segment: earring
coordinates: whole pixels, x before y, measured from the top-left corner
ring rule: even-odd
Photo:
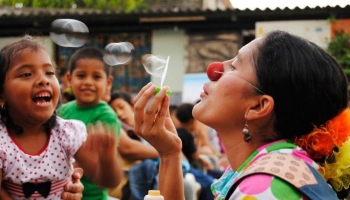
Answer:
[[[246,122],[244,127],[242,131],[244,135],[244,138],[243,138],[245,142],[248,142],[252,139],[252,135],[251,137],[248,127],[247,122]]]
[[[1,119],[5,124],[7,120],[7,116],[5,102],[2,102],[0,106],[0,113]]]
[[[1,114],[4,110],[5,112],[5,103],[1,102],[0,108],[0,112]]]

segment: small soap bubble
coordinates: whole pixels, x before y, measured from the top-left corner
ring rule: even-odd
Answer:
[[[158,56],[150,54],[143,55],[141,61],[146,71],[151,75],[157,77],[162,77],[165,69],[167,65],[167,60],[163,58],[160,56]]]
[[[133,58],[134,48],[134,47],[131,43],[127,42],[120,42],[118,43],[112,43],[108,44],[105,48],[106,54],[103,59],[109,65],[113,66],[127,64],[131,62]]]
[[[141,61],[146,71],[146,72],[155,77],[157,77],[161,79],[160,85],[155,92],[156,95],[159,92],[163,85],[167,72],[169,61],[169,55],[166,60],[163,57],[150,54],[145,54],[147,55],[142,56]],[[167,94],[170,95],[172,91],[168,91]]]
[[[50,37],[57,45],[65,47],[81,47],[87,42],[89,30],[87,26],[83,23],[77,20],[71,19],[57,19],[52,22],[51,26]]]

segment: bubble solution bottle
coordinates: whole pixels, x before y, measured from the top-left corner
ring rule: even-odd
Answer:
[[[144,199],[145,200],[164,200],[164,197],[161,195],[159,190],[149,190],[148,193],[149,194],[145,196]]]

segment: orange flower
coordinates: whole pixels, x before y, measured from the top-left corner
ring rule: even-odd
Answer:
[[[324,159],[332,153],[334,147],[340,147],[343,142],[347,140],[350,133],[350,109],[346,109],[338,115],[332,119],[326,122],[326,124],[319,127],[315,126],[313,131],[311,133],[299,137],[295,139],[295,144],[306,150],[310,157],[316,160]]]

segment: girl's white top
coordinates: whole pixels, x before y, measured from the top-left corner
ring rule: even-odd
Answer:
[[[26,153],[12,138],[3,122],[0,119],[0,170],[1,168],[3,173],[2,180],[2,185],[11,195],[13,199],[24,199],[24,195],[22,189],[22,184],[27,182],[36,183],[40,183],[50,181],[52,182],[51,189],[49,196],[45,198],[36,191],[31,196],[29,199],[60,199],[65,184],[67,184],[70,180],[73,170],[74,155],[86,139],[87,137],[87,133],[85,125],[81,122],[76,120],[65,120],[57,116],[57,124],[52,128],[48,142],[42,150],[35,155]]]

